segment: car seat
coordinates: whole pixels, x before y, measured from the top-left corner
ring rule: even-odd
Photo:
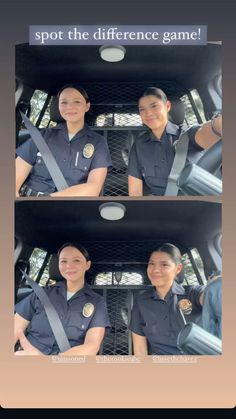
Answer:
[[[58,123],[60,123],[64,121],[65,120],[61,117],[58,106],[58,100],[57,96],[53,96],[51,101],[50,104],[49,110],[50,120],[51,121]]]

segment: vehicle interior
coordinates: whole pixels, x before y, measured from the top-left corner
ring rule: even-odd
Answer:
[[[61,87],[68,83],[80,83],[88,93],[91,103],[91,109],[87,116],[87,122],[90,127],[101,134],[106,138],[110,150],[113,166],[107,177],[103,191],[104,196],[128,196],[127,179],[127,169],[130,149],[132,145],[146,129],[142,124],[138,111],[137,105],[138,99],[147,86],[157,86],[164,90],[172,104],[172,109],[170,113],[170,120],[180,126],[186,128],[194,124],[200,124],[211,118],[215,111],[221,110],[221,45],[217,43],[209,43],[203,46],[157,46],[127,45],[124,59],[119,62],[106,62],[100,57],[99,46],[31,46],[27,43],[16,45],[16,71],[16,146],[20,145],[30,137],[22,122],[19,110],[24,112],[38,128],[53,126],[61,121],[57,106],[56,94]],[[215,178],[221,178],[221,141],[216,149],[207,151],[204,162],[199,162],[200,166]],[[221,194],[213,188],[212,193],[194,193],[188,191],[187,195]],[[214,178],[207,183],[214,182]],[[200,159],[200,153],[196,160]]]
[[[131,311],[134,301],[139,293],[151,286],[146,273],[147,264],[150,253],[164,243],[169,242],[179,247],[183,257],[185,272],[183,283],[185,287],[195,284],[206,284],[209,277],[214,271],[221,271],[221,203],[215,198],[200,198],[196,199],[179,197],[157,201],[153,199],[133,200],[123,198],[118,204],[122,203],[124,215],[121,220],[109,220],[101,217],[101,205],[110,204],[107,199],[73,200],[17,200],[15,206],[15,263],[16,267],[15,284],[15,298],[16,302],[33,292],[23,277],[19,267],[28,273],[31,278],[42,286],[63,280],[59,272],[56,253],[63,243],[74,241],[83,245],[90,254],[92,265],[85,278],[94,291],[103,295],[106,301],[112,328],[107,333],[99,353],[105,355],[132,355],[132,344],[129,326]],[[186,320],[201,325],[201,312],[193,311]]]

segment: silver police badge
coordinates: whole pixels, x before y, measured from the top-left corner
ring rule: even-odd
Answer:
[[[91,303],[86,303],[83,308],[83,309],[82,313],[84,317],[88,318],[89,317],[93,314],[95,308],[93,304]]]
[[[94,152],[95,149],[93,144],[89,143],[85,145],[83,151],[83,156],[86,158],[91,158],[93,156]]]
[[[186,299],[181,299],[178,303],[179,307],[183,313],[183,314],[187,315],[191,314],[192,310],[192,304],[190,300]]]

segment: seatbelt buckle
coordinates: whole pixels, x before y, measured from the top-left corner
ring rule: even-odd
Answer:
[[[24,185],[20,188],[19,195],[23,197],[27,197],[31,195],[32,191],[33,190],[26,185]]]

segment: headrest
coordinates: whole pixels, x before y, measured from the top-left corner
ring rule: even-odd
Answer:
[[[50,104],[50,120],[57,123],[63,122],[64,120],[61,116],[59,112],[58,104],[58,100],[57,96],[53,96],[53,97]]]
[[[64,279],[60,273],[58,265],[59,265],[59,259],[57,254],[55,254],[51,256],[49,263],[49,278],[57,282],[60,281],[64,280]]]
[[[175,282],[179,283],[177,284],[181,284],[183,283],[185,279],[185,276],[184,267],[180,273],[179,273],[175,279]]]
[[[173,98],[171,99],[169,99],[171,103],[171,108],[169,112],[169,121],[177,125],[182,125],[184,122],[185,114],[184,105],[180,98]]]

